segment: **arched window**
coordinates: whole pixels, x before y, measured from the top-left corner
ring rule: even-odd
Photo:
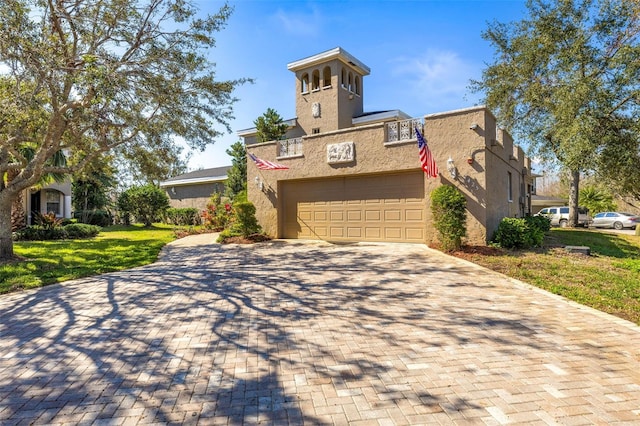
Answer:
[[[341,73],[341,85],[344,89],[345,88],[347,87],[347,83],[346,72],[344,68],[342,68]]]
[[[348,87],[347,87],[349,91],[353,91],[353,76],[351,72],[349,72],[348,77]]]
[[[331,85],[331,68],[328,66],[326,66],[323,71],[323,87],[330,87]]]
[[[301,82],[301,92],[303,93],[307,93],[309,90],[309,77],[306,73],[302,75]]]
[[[318,90],[320,87],[320,74],[318,70],[314,70],[312,74],[312,90]]]
[[[355,93],[358,95],[360,95],[360,77],[356,75],[355,80]]]

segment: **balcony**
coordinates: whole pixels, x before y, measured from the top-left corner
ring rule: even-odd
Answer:
[[[417,127],[422,133],[423,129],[423,124],[422,119],[418,118],[411,119],[391,122],[385,123],[385,136],[386,138],[385,143],[403,142],[408,141],[416,140],[415,128]]]
[[[303,142],[302,138],[294,138],[290,139],[278,141],[277,146],[277,158],[285,158],[298,157],[303,155]]]

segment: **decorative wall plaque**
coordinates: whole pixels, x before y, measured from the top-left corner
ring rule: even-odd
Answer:
[[[319,102],[314,102],[312,105],[312,114],[314,118],[316,118],[320,117],[321,113],[321,109],[320,104]]]
[[[327,163],[331,164],[352,162],[354,159],[354,142],[344,142],[337,144],[327,145]]]

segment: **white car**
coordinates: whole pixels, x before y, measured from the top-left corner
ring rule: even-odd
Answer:
[[[565,206],[559,206],[555,207],[549,207],[541,209],[535,216],[542,216],[547,217],[550,221],[552,226],[567,227],[569,220],[569,207]],[[577,226],[581,226],[588,227],[591,219],[588,215],[588,210],[582,207],[579,207],[579,214]]]
[[[593,218],[592,226],[597,227],[612,228],[619,230],[626,228],[635,228],[640,222],[640,216],[629,213],[613,212],[602,212],[595,215]]]

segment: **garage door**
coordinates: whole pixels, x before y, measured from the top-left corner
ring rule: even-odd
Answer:
[[[284,182],[281,189],[283,208],[282,222],[283,236],[287,238],[317,239],[333,241],[382,241],[405,242],[425,242],[425,219],[424,178],[422,172],[405,173],[355,177],[334,178],[308,181]]]

